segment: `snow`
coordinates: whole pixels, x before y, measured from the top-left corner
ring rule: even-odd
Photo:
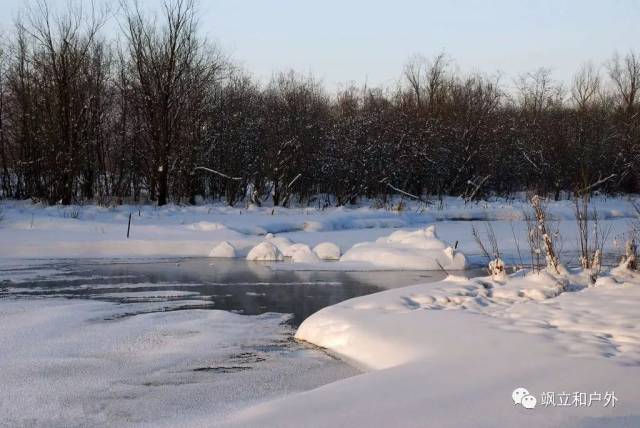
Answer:
[[[227,241],[222,241],[213,248],[209,254],[209,257],[218,258],[235,258],[236,256],[235,248]]]
[[[246,335],[257,338],[259,332],[266,335],[277,331],[282,316],[263,316],[265,324],[261,329],[254,319],[220,311],[185,311],[145,314],[110,322],[94,322],[109,315],[112,304],[84,301],[8,301],[0,305],[3,320],[0,337],[1,347],[5,352],[0,363],[4,391],[12,391],[0,401],[0,410],[5,424],[18,425],[29,424],[67,426],[78,424],[94,425],[113,422],[113,416],[119,412],[128,413],[145,400],[145,419],[163,416],[178,418],[180,407],[186,406],[192,398],[189,385],[194,380],[193,369],[211,364],[216,356],[212,351],[229,335]],[[128,402],[117,399],[128,395]],[[174,393],[166,394],[170,388]]]
[[[288,247],[292,245],[292,241],[285,237],[283,237],[277,236],[272,233],[268,233],[265,237],[265,240],[270,243],[277,247],[280,251],[284,253],[287,249]]]
[[[50,276],[49,268],[33,261],[23,266],[10,261],[14,257],[238,257],[272,262],[271,269],[369,271],[407,269],[452,271],[470,266],[486,266],[473,241],[470,221],[490,221],[500,245],[500,258],[493,263],[494,277],[469,278],[452,275],[436,283],[411,285],[349,300],[314,313],[299,327],[295,338],[323,348],[365,373],[308,390],[326,382],[311,382],[291,390],[284,381],[290,371],[251,385],[260,390],[249,396],[235,383],[229,390],[211,390],[211,380],[194,379],[193,368],[209,366],[220,358],[222,337],[242,337],[254,342],[280,334],[283,316],[247,317],[215,311],[192,309],[119,318],[106,328],[104,318],[128,314],[125,305],[136,304],[141,313],[176,308],[180,305],[206,305],[211,302],[178,291],[113,293],[113,299],[125,299],[128,303],[28,299],[26,288],[2,287],[0,303],[0,377],[12,393],[0,402],[0,411],[9,425],[77,425],[89,408],[89,424],[102,425],[124,421],[140,425],[304,427],[345,426],[420,426],[457,427],[522,426],[551,427],[640,426],[640,332],[640,274],[618,268],[604,271],[592,287],[586,275],[570,269],[559,276],[545,272],[504,274],[503,264],[510,268],[519,258],[514,233],[525,258],[527,229],[524,221],[525,201],[503,200],[466,204],[457,198],[445,198],[441,203],[426,207],[408,204],[404,213],[363,207],[326,209],[253,207],[248,209],[209,204],[195,207],[76,207],[81,215],[76,219],[64,215],[66,208],[36,206],[28,202],[1,202],[4,218],[0,224],[0,257],[9,260],[0,270],[0,281],[9,277],[13,283]],[[596,197],[592,204],[611,237],[605,244],[605,256],[615,259],[637,214],[628,199]],[[614,391],[621,400],[616,407],[545,407],[540,405],[543,391]],[[570,262],[577,245],[573,203],[567,200],[548,203],[549,214],[562,233],[561,260]],[[517,387],[527,388],[539,401],[534,410],[512,405],[511,394]],[[134,212],[131,239],[124,237],[129,212]],[[128,419],[142,403],[147,403],[139,420]],[[260,395],[276,384],[279,393]],[[5,297],[12,293],[20,293],[20,300]],[[171,301],[181,296],[191,300]]]
[[[291,261],[295,263],[320,263],[321,261],[319,257],[314,253],[308,245],[302,244],[291,244],[285,251],[284,256],[291,257]]]
[[[290,328],[283,324],[290,316],[283,314],[266,314],[258,316],[243,316],[224,311],[195,309],[122,316],[122,306],[129,306],[129,311],[146,311],[149,304],[139,303],[125,305],[85,300],[2,298],[0,302],[0,334],[2,393],[0,412],[2,426],[40,426],[55,427],[80,426],[210,426],[231,412],[261,401],[297,391],[302,391],[358,372],[321,353],[288,343]],[[143,297],[138,293],[122,292],[120,296]]]
[[[314,390],[243,409],[233,414],[227,426],[306,427],[336,426],[437,426],[441,427],[518,426],[552,427],[637,426],[640,422],[640,392],[637,387],[640,370],[640,336],[636,328],[640,323],[640,275],[632,274],[603,276],[594,287],[583,287],[581,275],[558,278],[546,273],[512,276],[503,284],[487,278],[468,279],[452,276],[438,283],[415,285],[348,300],[315,313],[299,327],[295,337],[322,347],[366,370],[365,374],[333,383]],[[590,392],[614,391],[620,401],[615,408],[594,405],[590,407],[549,407],[540,405],[542,393],[547,391]],[[513,404],[511,394],[517,387],[525,387],[538,400],[538,407],[528,410]]]
[[[357,243],[340,258],[340,249],[336,244],[329,242],[320,243],[312,250],[308,245],[301,243],[293,243],[290,239],[269,233],[265,237],[265,241],[250,250],[246,260],[255,260],[278,261],[286,257],[290,258],[292,262],[305,264],[305,268],[312,269],[314,265],[318,269],[322,269],[322,259],[329,260],[338,260],[349,263],[349,267],[353,268],[360,264],[370,267],[378,267],[397,269],[435,270],[439,269],[462,270],[466,268],[467,262],[465,256],[447,245],[437,237],[434,224],[426,228],[413,231],[399,230],[388,236],[379,238],[374,242],[365,242]],[[217,248],[212,252],[217,253]]]
[[[265,241],[257,245],[251,249],[246,258],[247,260],[252,261],[280,261],[284,258],[281,252],[278,247],[273,244],[269,242]]]
[[[314,247],[313,251],[320,259],[325,260],[339,260],[341,255],[341,251],[339,247],[335,244],[331,242],[322,242]]]
[[[448,270],[463,270],[468,266],[465,256],[437,238],[434,225],[414,231],[399,230],[387,237],[380,238],[373,242],[358,243],[345,253],[339,260],[349,262],[364,262],[376,266],[399,269],[434,270],[442,268]]]
[[[526,242],[526,228],[524,224],[524,212],[529,206],[522,200],[497,200],[468,204],[458,198],[444,198],[442,202],[428,206],[408,203],[406,210],[401,212],[368,207],[366,202],[361,207],[320,209],[311,207],[301,208],[262,207],[238,208],[215,204],[192,206],[169,205],[161,208],[147,205],[106,207],[87,205],[66,207],[37,205],[27,201],[0,201],[3,218],[0,222],[0,258],[77,258],[206,257],[221,243],[225,241],[234,248],[235,257],[245,258],[251,249],[265,240],[275,240],[274,245],[279,247],[299,243],[314,247],[321,243],[328,242],[336,244],[344,254],[355,244],[387,236],[399,229],[416,230],[435,223],[442,241],[452,243],[459,241],[458,250],[467,256],[467,262],[475,263],[474,255],[477,251],[470,229],[470,221],[491,221],[501,244],[502,258],[508,265],[516,256],[511,225],[523,247]],[[593,204],[604,227],[612,226],[611,237],[618,237],[628,230],[628,224],[637,214],[628,198],[595,198]],[[548,204],[550,216],[558,220],[564,235],[565,250],[574,251],[576,242],[574,208],[572,201],[553,201]],[[129,240],[126,236],[129,214],[133,214]],[[608,250],[614,249],[612,240],[607,243]],[[69,212],[78,212],[77,218],[70,217]],[[225,257],[230,255],[230,249],[226,248]]]

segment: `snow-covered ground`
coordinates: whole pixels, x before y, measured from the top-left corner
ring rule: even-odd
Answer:
[[[606,268],[594,286],[589,286],[586,276],[575,271],[558,277],[545,273],[515,273],[502,283],[486,278],[469,279],[453,275],[441,282],[408,286],[345,301],[312,314],[297,330],[296,338],[327,349],[365,373],[274,400],[246,401],[214,419],[198,409],[181,426],[413,426],[464,427],[527,426],[556,427],[640,426],[640,274]],[[525,202],[502,200],[469,205],[451,197],[442,206],[412,207],[401,213],[368,207],[319,210],[311,208],[236,208],[213,206],[155,208],[151,207],[38,207],[22,202],[3,202],[0,229],[0,258],[106,257],[110,258],[214,256],[273,260],[273,269],[336,270],[453,269],[484,264],[471,235],[471,221],[490,221],[506,262],[519,260],[516,242],[526,258]],[[192,367],[216,348],[216,323],[235,314],[193,310],[172,314],[147,314],[129,318],[101,349],[90,321],[107,309],[101,305],[59,310],[69,302],[48,301],[39,312],[36,304],[20,311],[4,301],[1,326],[0,349],[20,350],[8,365],[10,384],[28,396],[28,358],[41,359],[51,367],[51,385],[76,395],[84,392],[65,385],[63,358],[86,358],[88,369],[102,390],[111,388],[99,371],[91,373],[95,358],[104,370],[114,369],[119,378],[147,379],[147,368],[173,373],[169,367]],[[638,214],[628,199],[594,199],[602,227],[610,230],[604,247],[613,262]],[[549,211],[561,233],[560,245],[564,263],[573,264],[578,237],[571,201],[550,202]],[[68,325],[65,317],[82,317],[88,328],[78,332],[68,329],[41,352],[53,356],[54,362],[47,360],[37,347],[49,325]],[[102,350],[130,342],[134,330],[152,351],[112,354]],[[512,392],[522,386],[538,402],[533,410],[513,403]],[[258,319],[269,336],[269,319],[247,318],[232,334],[252,334]],[[142,295],[130,290],[125,298],[190,298],[189,293]],[[158,389],[158,408],[162,406],[169,389]],[[125,393],[133,393],[132,403],[147,396],[127,387]],[[129,213],[133,213],[130,239],[125,238]],[[166,422],[177,421],[169,406]],[[46,394],[46,379],[35,385]],[[131,358],[134,368],[119,367]],[[335,258],[337,246],[341,260],[322,260]],[[21,421],[14,410],[13,420]]]
[[[467,261],[477,265],[479,259],[473,256],[479,252],[471,236],[471,222],[491,221],[506,258],[517,258],[512,226],[523,249],[526,245],[526,227],[523,220],[528,204],[522,201],[498,201],[466,204],[458,198],[446,198],[442,205],[420,206],[411,204],[402,212],[367,207],[330,209],[264,207],[235,208],[222,205],[182,206],[120,206],[108,208],[95,206],[47,207],[21,201],[0,201],[0,257],[29,258],[99,257],[114,258],[147,257],[206,257],[223,242],[230,244],[236,257],[246,257],[252,248],[273,236],[277,239],[307,245],[312,249],[319,244],[327,242],[336,244],[344,255],[355,244],[387,237],[400,228],[414,230],[435,224],[438,237],[450,246],[458,242],[457,250],[469,256]],[[629,230],[629,220],[637,218],[637,213],[627,198],[598,198],[593,203],[604,226],[611,229],[608,247],[614,250],[615,238]],[[548,204],[550,214],[559,221],[564,251],[573,251],[577,244],[573,202],[565,200]],[[126,238],[129,214],[132,214],[130,236]],[[220,254],[227,257],[231,252],[223,246]],[[406,268],[406,258],[404,263],[399,261],[397,268]],[[358,260],[371,259],[360,254]],[[387,266],[394,266],[385,257]]]
[[[91,264],[72,265],[68,262],[0,261],[0,426],[14,427],[125,426],[193,426],[204,420],[218,421],[231,412],[262,401],[308,389],[359,373],[355,369],[308,345],[293,341],[294,328],[289,323],[293,315],[273,312],[250,316],[215,309],[220,303],[219,298],[211,294],[220,289],[200,283],[159,281],[165,264],[176,268],[176,263],[138,263],[129,275],[93,273]],[[239,284],[240,291],[248,289],[245,284]],[[272,287],[278,290],[283,285],[276,283]],[[135,274],[141,270],[148,275]]]
[[[324,309],[308,318],[299,328],[296,337],[326,348],[365,370],[365,374],[333,383],[314,390],[242,410],[230,419],[229,426],[320,427],[326,426],[477,427],[525,426],[548,427],[640,427],[640,310],[640,276],[636,274],[606,275],[592,287],[573,290],[583,279],[573,276],[568,280],[542,273],[511,278],[503,285],[486,278],[468,279],[453,277],[439,283],[410,286],[353,299]],[[523,386],[538,402],[534,409],[526,409],[512,402],[512,391]]]

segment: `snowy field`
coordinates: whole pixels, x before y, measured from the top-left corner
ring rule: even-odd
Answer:
[[[408,204],[402,212],[365,206],[358,208],[281,208],[263,207],[235,208],[222,205],[180,206],[120,206],[107,208],[90,205],[64,207],[35,205],[29,202],[0,201],[0,258],[62,258],[207,257],[220,243],[227,242],[233,247],[233,255],[244,258],[254,246],[268,239],[273,234],[277,238],[314,247],[323,242],[335,243],[343,254],[356,244],[388,236],[399,229],[414,230],[436,223],[436,234],[449,245],[458,242],[458,249],[474,264],[482,261],[473,256],[479,253],[471,234],[471,223],[491,222],[506,258],[516,257],[512,226],[522,248],[526,247],[526,230],[523,213],[530,208],[527,202],[502,200],[466,204],[459,198],[447,198],[430,206]],[[628,198],[594,199],[594,205],[604,226],[611,229],[607,247],[613,251],[623,251],[615,246],[620,235],[628,231],[630,221],[637,218],[637,213]],[[570,253],[575,251],[577,241],[573,201],[564,200],[549,203],[549,212],[559,223],[562,234],[562,251]],[[395,262],[370,260],[386,268],[402,267],[402,259]],[[355,257],[363,264],[366,257],[361,250]],[[126,239],[128,219],[131,213],[130,238]],[[222,256],[229,256],[229,250],[222,246]],[[288,245],[275,243],[282,251]]]
[[[3,202],[0,229],[0,256],[5,264],[26,265],[5,276],[6,294],[19,293],[20,283],[33,275],[28,266],[39,266],[39,259],[82,258],[237,257],[268,262],[275,271],[387,271],[444,268],[453,274],[441,281],[397,288],[344,301],[325,308],[307,318],[297,330],[295,338],[323,348],[350,364],[354,371],[345,370],[269,394],[244,397],[247,391],[229,391],[242,396],[225,409],[201,382],[190,382],[194,368],[213,366],[220,358],[221,337],[240,337],[252,343],[274,340],[286,315],[243,316],[222,311],[196,309],[135,315],[113,323],[103,322],[119,310],[117,303],[84,300],[0,298],[0,348],[3,354],[0,372],[13,397],[30,397],[23,405],[6,398],[0,405],[9,425],[37,425],[49,417],[56,426],[72,425],[91,413],[90,424],[159,424],[190,426],[385,426],[492,427],[501,426],[572,427],[640,427],[640,273],[606,267],[593,286],[585,274],[574,269],[562,275],[518,272],[499,282],[486,277],[468,279],[456,270],[484,265],[472,236],[471,224],[491,223],[508,265],[526,254],[525,202],[498,201],[469,204],[448,198],[442,206],[410,206],[402,212],[364,207],[351,209],[190,207],[40,207],[20,202]],[[625,236],[638,215],[628,199],[594,199],[601,225],[609,231],[604,258],[611,266],[617,262]],[[550,202],[549,212],[561,233],[562,261],[567,266],[576,266],[577,234],[572,201]],[[129,288],[115,294],[143,305],[174,299],[198,299],[187,289],[152,293]],[[527,389],[526,401],[531,410],[513,402],[512,392],[520,387]],[[150,414],[136,414],[139,402],[152,403],[143,407]],[[133,213],[129,240],[126,236],[129,213]],[[45,263],[37,275],[50,276]],[[68,361],[81,369],[68,373]],[[75,403],[62,414],[56,410]],[[280,381],[265,377],[265,383]]]

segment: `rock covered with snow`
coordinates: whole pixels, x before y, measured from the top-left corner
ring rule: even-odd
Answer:
[[[209,257],[224,258],[236,258],[236,253],[235,248],[227,241],[222,241],[213,248],[209,254]]]
[[[399,230],[386,237],[379,238],[374,242],[368,242],[356,244],[341,257],[340,261],[363,262],[377,266],[388,268],[424,270],[437,270],[441,268],[449,270],[461,270],[467,268],[467,262],[465,257],[462,253],[455,250],[437,237],[434,224],[426,228],[413,231]]]
[[[247,255],[246,259],[250,261],[282,261],[284,258],[282,252],[278,248],[278,247],[268,241],[264,241],[251,249]]]
[[[341,255],[341,251],[339,247],[335,244],[330,242],[322,242],[314,247],[313,251],[316,255],[318,257],[323,260],[339,260]]]

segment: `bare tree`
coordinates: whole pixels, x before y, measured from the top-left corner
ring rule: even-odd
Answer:
[[[563,96],[563,91],[562,86],[553,81],[551,74],[551,70],[546,68],[539,68],[538,70],[523,75],[517,80],[516,85],[518,89],[520,100],[520,104],[523,109],[536,113],[539,113],[549,108],[558,106],[562,104]]]
[[[600,76],[591,63],[585,63],[574,77],[571,93],[573,100],[579,110],[585,110],[594,105],[599,96],[600,84]]]
[[[18,99],[32,106],[23,106],[25,113],[35,105],[43,113],[34,129],[23,129],[25,138],[32,139],[34,133],[45,138],[49,176],[45,179],[46,197],[50,203],[60,202],[64,204],[70,204],[75,196],[75,188],[83,155],[86,151],[92,126],[89,107],[95,96],[93,76],[86,73],[95,59],[98,32],[105,20],[105,13],[97,11],[93,3],[87,12],[79,3],[70,3],[63,14],[54,15],[44,0],[38,0],[27,10],[26,19],[17,21],[18,41],[17,48],[19,59],[18,79],[24,85],[33,86],[29,96]]]
[[[449,61],[445,53],[440,53],[430,60],[421,55],[417,54],[413,55],[405,65],[404,72],[404,76],[408,83],[415,99],[417,110],[419,112],[426,108],[428,112],[434,112],[443,101],[447,90],[447,84],[449,79],[448,72]]]
[[[134,87],[135,111],[141,116],[145,141],[149,143],[151,154],[148,164],[149,172],[149,188],[151,199],[157,199],[159,205],[167,204],[169,192],[169,176],[174,172],[178,162],[189,162],[184,158],[176,158],[176,145],[181,137],[188,137],[193,141],[184,141],[186,146],[192,147],[202,135],[198,135],[198,120],[204,107],[202,95],[207,94],[207,85],[214,79],[222,65],[219,57],[211,54],[204,40],[199,38],[197,33],[198,19],[194,0],[172,0],[164,4],[162,25],[145,17],[138,4],[123,4],[125,16],[125,32],[128,43],[131,83]],[[194,164],[189,168],[184,168],[185,173],[192,174]],[[188,127],[194,132],[180,134]],[[194,153],[189,148],[186,153]]]
[[[5,110],[7,92],[6,81],[6,76],[7,56],[2,46],[0,44],[0,166],[2,170],[2,174],[0,177],[0,193],[7,197],[11,196],[11,175],[9,171],[9,152],[5,118],[6,114],[6,108]],[[0,38],[2,35],[0,32]]]
[[[92,199],[107,204],[141,200],[195,202],[197,198],[224,198],[230,205],[245,199],[258,204],[270,198],[275,204],[317,203],[318,207],[357,203],[362,197],[378,201],[380,206],[390,206],[393,194],[425,202],[432,196],[459,195],[471,204],[491,194],[506,195],[525,190],[560,198],[588,183],[600,183],[602,191],[640,192],[640,117],[637,113],[638,59],[635,53],[613,59],[609,67],[610,85],[603,85],[594,67],[587,64],[578,72],[568,95],[545,68],[521,77],[512,103],[499,79],[477,74],[461,75],[443,53],[429,59],[414,54],[402,69],[402,81],[391,87],[359,87],[352,83],[333,98],[318,80],[294,72],[276,74],[268,85],[262,85],[248,74],[231,67],[216,48],[199,35],[195,0],[168,0],[157,17],[143,13],[136,0],[122,0],[121,21],[124,39],[105,39],[99,30],[104,17],[101,12],[78,1],[58,15],[40,0],[29,9],[9,36],[0,74],[0,194],[63,203]]]
[[[640,56],[636,53],[631,51],[621,58],[617,52],[608,64],[609,75],[614,85],[615,90],[620,101],[620,105],[624,111],[630,115],[634,113],[637,102],[637,94],[640,87]]]

